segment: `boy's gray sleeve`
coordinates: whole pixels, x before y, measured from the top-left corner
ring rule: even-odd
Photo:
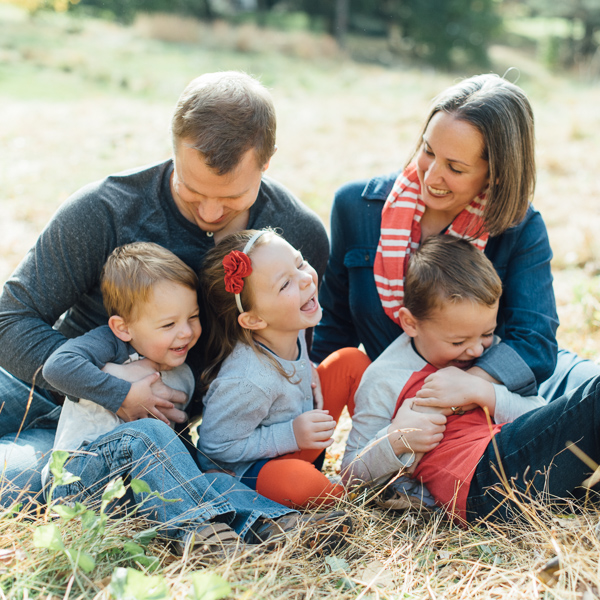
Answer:
[[[131,383],[117,378],[101,371],[107,362],[124,363],[128,358],[127,345],[114,336],[107,325],[95,329],[79,337],[67,341],[50,356],[43,368],[43,374],[50,385],[70,398],[83,398],[93,401],[116,414],[131,387]]]
[[[397,392],[389,387],[388,382],[371,371],[367,377],[360,385],[355,396],[355,412],[352,419],[352,428],[348,438],[342,464],[342,477],[345,482],[359,481],[370,482],[397,473],[401,470],[412,465],[414,461],[414,454],[408,453],[396,456],[389,439],[388,428],[391,422]],[[379,380],[373,382],[374,377]]]
[[[508,390],[505,386],[497,384],[493,384],[496,396],[496,403],[494,415],[494,421],[497,423],[505,423],[512,422],[520,416],[532,410],[546,405],[547,401],[542,396],[522,396]]]

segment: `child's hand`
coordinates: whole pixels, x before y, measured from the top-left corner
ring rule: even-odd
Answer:
[[[442,408],[447,410],[447,414],[452,414],[452,407],[459,407],[464,411],[471,410],[480,406],[487,406],[491,409],[491,404],[495,405],[495,392],[491,383],[455,367],[447,367],[429,375],[425,380],[423,386],[416,394],[415,405]]]
[[[187,420],[187,416],[183,411],[176,409],[173,403],[161,396],[172,396],[176,392],[183,395],[185,403],[185,394],[167,387],[162,383],[159,372],[154,372],[140,380],[133,383],[130,390],[117,413],[120,418],[127,422],[153,416],[169,425],[169,420],[182,423]]]
[[[388,428],[389,438],[395,453],[398,455],[409,452],[424,453],[431,451],[442,441],[445,429],[446,417],[439,413],[423,413],[412,410],[411,405],[414,399],[407,399],[403,403]]]
[[[178,407],[184,406],[188,396],[183,392],[169,387],[163,383],[159,375],[155,379],[145,397],[143,391],[146,387],[139,390],[130,391],[117,414],[121,418],[125,421],[130,421],[150,416],[149,412],[164,422],[183,423],[187,421],[187,414]],[[102,370],[116,377],[133,383],[140,382],[149,376],[157,374],[158,365],[148,359],[144,359],[125,364],[107,363]],[[158,416],[158,412],[163,416]],[[161,405],[158,401],[162,401]]]
[[[335,429],[336,423],[326,410],[315,409],[304,413],[295,418],[293,422],[293,428],[297,443],[300,449],[325,449],[333,443],[332,435]]]

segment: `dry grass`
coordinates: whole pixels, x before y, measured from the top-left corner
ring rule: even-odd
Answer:
[[[391,69],[355,64],[328,48],[329,40],[314,53],[314,39],[228,28],[206,31],[195,24],[139,22],[135,30],[104,23],[56,18],[27,22],[18,12],[0,11],[0,55],[3,79],[0,96],[0,282],[5,280],[58,206],[79,186],[113,172],[169,156],[168,120],[177,95],[191,78],[204,71],[233,68],[259,75],[273,91],[279,119],[278,147],[270,172],[327,220],[333,191],[345,181],[398,169],[410,153],[430,99],[458,76],[413,67]],[[243,559],[209,565],[230,583],[235,598],[298,599],[337,598],[587,598],[599,586],[598,511],[593,507],[554,514],[549,507],[531,507],[522,523],[508,527],[457,528],[436,514],[386,513],[363,494],[345,506],[354,516],[355,530],[347,547],[333,554],[336,561],[305,551],[292,540],[285,548],[269,554],[253,553]],[[600,143],[600,87],[550,74],[529,58],[504,47],[493,48],[494,70],[501,73],[512,65],[521,71],[520,83],[531,97],[537,120],[539,180],[535,203],[546,219],[555,253],[554,267],[562,326],[559,332],[561,343],[592,358],[598,351],[596,269],[600,259],[600,188],[597,174]],[[32,538],[44,515],[28,518],[22,514],[0,517],[0,587],[6,597],[107,598],[110,569],[89,576],[83,593],[67,570],[58,570],[50,551],[33,547]],[[199,556],[177,560],[155,541],[149,551],[162,559],[162,571],[174,597],[182,597],[190,591],[190,572],[204,567]],[[555,585],[544,586],[535,574],[554,555],[562,559]],[[328,468],[335,472],[343,444],[343,430],[329,457]],[[127,522],[116,525],[115,536],[129,536],[137,523]],[[165,43],[173,31],[181,31],[180,44]],[[278,53],[269,53],[263,48],[268,39]]]
[[[174,557],[161,542],[152,542],[146,553],[160,558],[161,568],[153,577],[162,577],[172,597],[183,597],[190,593],[192,573],[209,571],[221,576],[231,587],[230,597],[275,599],[425,598],[496,598],[504,600],[541,597],[594,599],[600,586],[598,559],[600,549],[598,509],[591,505],[583,510],[565,506],[560,512],[539,504],[522,503],[523,514],[518,522],[506,527],[484,523],[464,529],[452,525],[438,512],[387,512],[376,505],[373,492],[364,492],[349,504],[339,504],[354,516],[354,532],[347,537],[347,545],[326,556],[302,546],[299,533],[292,535],[283,547],[269,553],[257,546],[230,560],[207,560],[200,552],[181,558]],[[32,541],[35,530],[43,524],[43,517],[25,519],[22,513],[13,518],[0,518],[0,586],[6,597],[77,598],[109,598],[112,567],[130,564],[118,555],[99,564],[90,576],[74,571],[54,552],[34,547]],[[141,518],[117,522],[107,536],[105,547],[115,549],[120,541],[147,526]],[[553,568],[541,573],[546,564],[555,557],[560,562]]]

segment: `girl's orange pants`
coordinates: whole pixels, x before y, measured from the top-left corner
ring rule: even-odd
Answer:
[[[322,452],[322,449],[305,449],[269,460],[259,471],[256,482],[256,490],[262,495],[286,506],[298,508],[333,505],[346,491],[343,486],[332,482],[313,464]],[[337,423],[345,405],[352,417],[354,411],[354,396],[364,372],[370,363],[369,358],[357,348],[345,348],[331,354],[317,367],[324,401],[324,407]]]

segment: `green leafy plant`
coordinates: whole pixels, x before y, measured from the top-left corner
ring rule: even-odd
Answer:
[[[130,520],[148,498],[155,497],[164,502],[176,502],[178,499],[166,499],[158,491],[153,491],[145,481],[134,478],[127,486],[121,477],[110,481],[104,490],[97,510],[93,510],[81,502],[63,504],[53,498],[57,487],[74,483],[81,479],[64,468],[70,453],[62,451],[54,451],[49,464],[53,478],[48,494],[48,505],[42,524],[35,526],[33,533],[33,544],[35,548],[47,550],[52,568],[53,579],[56,583],[53,591],[58,593],[76,584],[83,593],[89,591],[90,580],[86,577],[99,570],[107,570],[112,573],[108,590],[111,596],[117,600],[162,600],[170,597],[169,586],[164,576],[156,573],[161,566],[160,559],[147,553],[147,546],[157,535],[156,527],[146,528],[127,537],[120,533],[126,520]],[[188,572],[189,597],[195,600],[219,600],[231,594],[231,587],[220,575],[210,571]],[[134,493],[143,495],[143,500],[125,516],[115,519],[109,512],[109,505],[126,494],[129,486]],[[0,518],[12,518],[19,513],[20,506],[16,505],[3,512]]]
[[[127,490],[122,478],[115,479],[106,486],[101,498],[100,506],[97,512],[89,508],[83,503],[61,504],[53,500],[56,487],[73,483],[81,479],[64,468],[70,453],[63,451],[54,451],[49,464],[53,479],[48,495],[48,505],[45,524],[36,527],[33,536],[34,547],[46,549],[50,552],[66,558],[74,579],[80,586],[82,590],[86,587],[80,579],[80,572],[87,574],[94,570],[99,561],[119,563],[125,561],[143,566],[151,572],[159,566],[159,560],[155,557],[147,555],[145,546],[156,536],[156,528],[150,528],[135,535],[133,540],[124,538],[115,533],[119,525],[126,517],[111,519],[107,509],[112,502],[121,498],[126,494]],[[144,493],[169,501],[150,489],[146,482],[133,479],[130,486],[137,493]],[[130,518],[140,505],[128,513]]]

